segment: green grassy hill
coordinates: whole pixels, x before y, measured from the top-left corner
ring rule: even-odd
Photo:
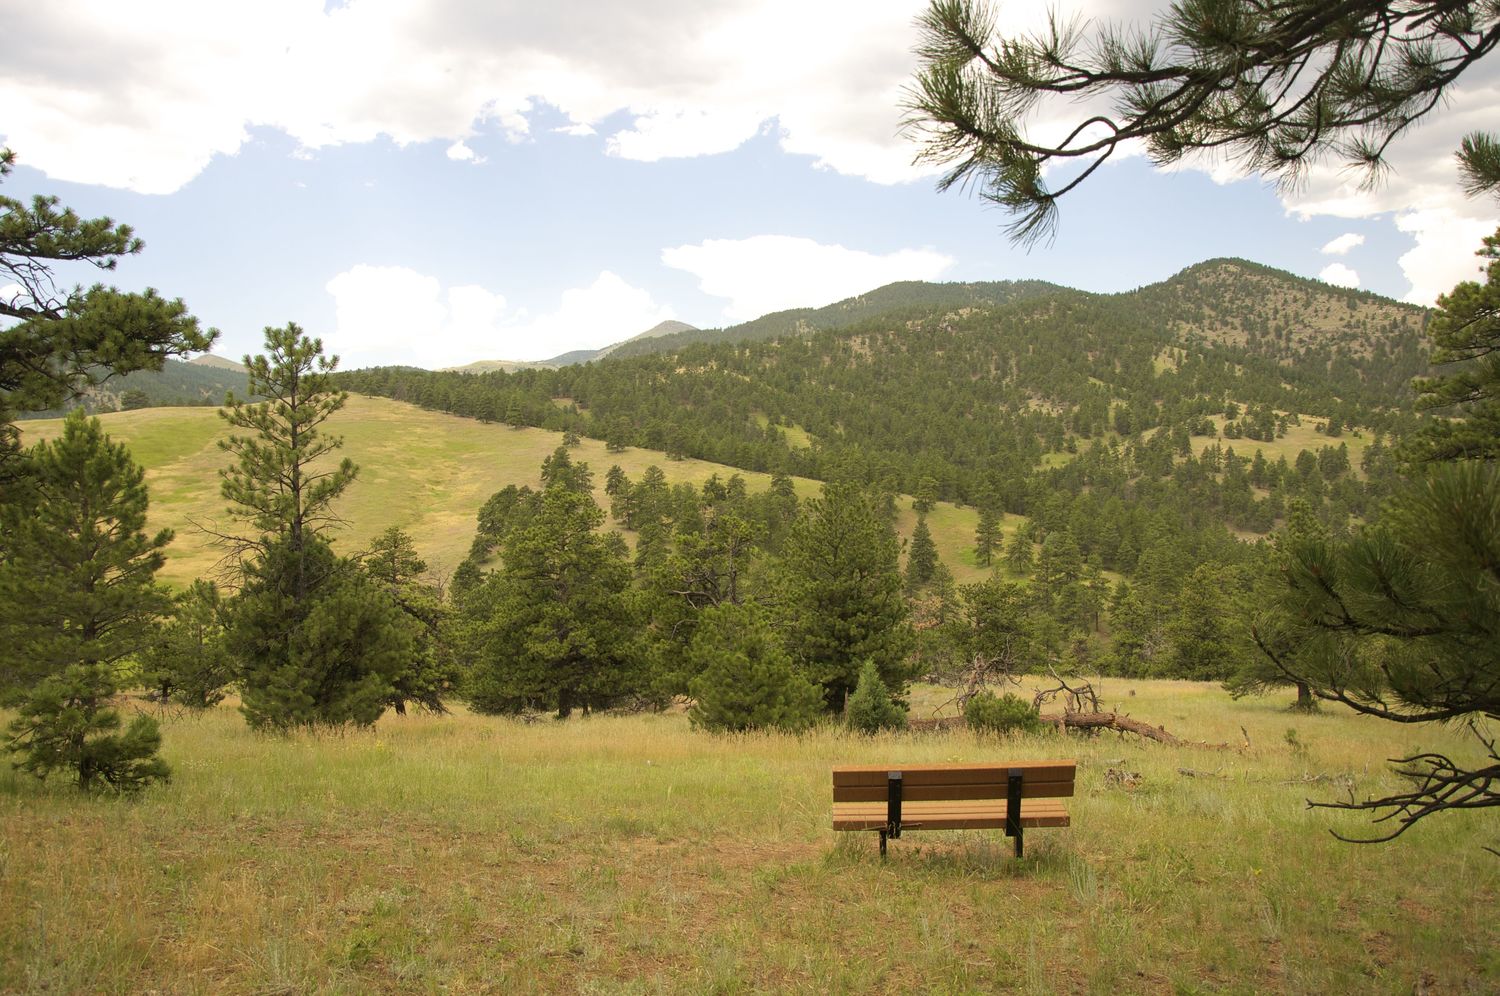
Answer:
[[[351,395],[347,407],[328,424],[331,432],[344,436],[346,454],[360,466],[359,477],[337,508],[349,525],[338,534],[336,549],[356,552],[391,525],[405,529],[434,570],[452,571],[469,551],[479,507],[491,494],[509,484],[539,486],[541,461],[561,443],[561,433],[478,422],[385,399]],[[107,433],[126,444],[147,471],[153,528],[169,526],[178,532],[161,578],[177,586],[211,574],[221,555],[205,530],[234,530],[220,494],[218,472],[230,458],[216,446],[229,430],[212,408],[160,408],[102,415]],[[603,488],[605,472],[617,463],[634,481],[653,463],[661,467],[670,483],[701,483],[716,473],[725,478],[740,472],[753,492],[769,487],[770,476],[698,460],[669,460],[660,452],[633,448],[610,454],[601,441],[585,439],[573,455],[594,470],[597,501],[609,507]],[[933,511],[930,524],[942,558],[960,581],[974,580],[986,573],[971,562],[976,511],[944,504]],[[29,443],[59,434],[61,419],[23,422],[24,440]],[[897,525],[905,537],[915,525],[905,499]],[[818,494],[819,482],[798,478],[797,493],[807,498]],[[1020,519],[1007,516],[1007,531]]]

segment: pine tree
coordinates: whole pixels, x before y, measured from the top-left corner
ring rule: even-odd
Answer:
[[[1431,359],[1434,366],[1451,368],[1438,376],[1419,379],[1414,385],[1420,393],[1419,406],[1430,409],[1449,410],[1459,417],[1431,422],[1401,447],[1403,456],[1412,462],[1425,463],[1461,459],[1500,460],[1500,231],[1486,237],[1477,255],[1486,260],[1484,284],[1466,280],[1438,299],[1438,309],[1427,329],[1435,347]]]
[[[1493,4],[1378,0],[1332,5],[1316,0],[1282,0],[1273,4],[1210,0],[1175,5],[1151,23],[1130,30],[1111,25],[1080,27],[1061,14],[1035,36],[999,37],[994,7],[982,0],[933,0],[922,19],[921,66],[907,100],[908,124],[925,141],[920,160],[948,166],[940,187],[976,185],[983,197],[1015,212],[1011,233],[1022,242],[1045,238],[1055,225],[1056,200],[1087,178],[1121,146],[1141,145],[1156,164],[1170,164],[1207,149],[1224,155],[1247,174],[1265,173],[1293,183],[1309,165],[1331,154],[1376,177],[1388,144],[1443,102],[1445,91],[1496,47],[1500,14]],[[1470,194],[1500,189],[1500,144],[1493,135],[1475,132],[1464,138],[1457,156]],[[1028,114],[1050,99],[1083,104],[1090,119],[1046,133],[1025,127]],[[1070,167],[1058,169],[1067,182],[1055,192],[1044,184],[1044,167]]]
[[[181,300],[162,299],[154,290],[129,294],[99,284],[70,291],[56,287],[52,264],[85,262],[103,271],[114,270],[119,259],[139,253],[145,246],[129,227],[107,218],[83,219],[69,209],[59,209],[57,197],[37,195],[28,204],[0,196],[0,284],[8,288],[0,297],[0,460],[0,481],[12,487],[21,450],[18,431],[12,421],[16,412],[54,409],[109,377],[138,370],[160,370],[166,358],[210,348],[218,331],[201,329]],[[0,178],[9,174],[16,160],[13,151],[0,149]]]
[[[626,545],[617,533],[597,534],[605,515],[588,493],[573,490],[560,478],[542,493],[538,510],[525,526],[511,530],[503,546],[501,567],[465,598],[457,648],[468,667],[467,693],[474,709],[486,713],[514,713],[529,709],[550,709],[563,718],[579,707],[588,713],[646,688],[638,621],[629,587],[631,573]]]
[[[1292,502],[1287,524],[1272,537],[1271,547],[1257,558],[1250,581],[1249,605],[1260,607],[1274,605],[1284,586],[1282,570],[1289,562],[1292,551],[1302,544],[1310,542],[1327,542],[1330,538],[1329,531],[1306,502],[1299,499]],[[1234,670],[1223,683],[1233,698],[1263,694],[1273,689],[1294,686],[1297,690],[1297,697],[1291,708],[1304,712],[1317,711],[1318,703],[1307,681],[1290,679],[1271,657],[1255,651],[1241,655]],[[1261,608],[1255,614],[1261,639],[1271,639],[1273,633],[1286,638],[1277,640],[1276,656],[1285,663],[1295,658],[1299,637],[1281,629],[1264,618],[1265,609]]]
[[[1006,563],[1011,572],[1019,576],[1025,576],[1031,572],[1034,560],[1034,551],[1030,531],[1023,527],[1016,530],[1006,544],[1005,553]]]
[[[357,564],[338,557],[323,539],[313,535],[296,551],[285,537],[267,548],[247,569],[243,590],[231,607],[229,632],[240,670],[241,709],[251,727],[284,732],[300,727],[374,724],[393,699],[396,681],[411,668],[415,642],[411,626],[390,597],[361,573]]]
[[[875,500],[850,481],[825,483],[821,498],[810,500],[787,540],[780,575],[783,594],[781,627],[792,655],[802,669],[823,687],[827,709],[840,712],[848,693],[854,689],[862,663],[872,661],[889,688],[902,689],[908,679],[903,658],[914,641],[902,592],[898,545],[894,532],[882,517]]]
[[[1001,536],[999,525],[999,518],[991,504],[987,503],[980,507],[975,536],[975,562],[981,566],[989,566],[995,551],[1000,544]]]
[[[688,714],[693,726],[715,732],[741,732],[759,729],[799,732],[814,724],[822,713],[822,695],[819,687],[797,671],[761,609],[727,604],[704,610],[688,653],[690,668],[697,672],[690,689],[695,701]]]
[[[966,661],[1002,675],[1021,673],[1031,669],[1037,656],[1036,648],[1035,617],[1025,588],[1019,583],[1002,581],[992,577],[978,584],[960,586],[959,590],[963,601],[963,626],[959,642]]]
[[[332,388],[330,377],[338,359],[323,357],[321,341],[304,336],[297,325],[265,329],[266,355],[246,358],[251,392],[267,399],[254,405],[232,399],[220,415],[234,427],[254,430],[254,435],[233,434],[220,445],[236,462],[222,472],[222,492],[234,513],[255,531],[240,539],[242,590],[229,611],[229,647],[239,663],[242,710],[251,726],[284,731],[300,726],[374,723],[393,696],[394,681],[411,666],[414,632],[392,598],[364,576],[357,564],[335,556],[326,533],[339,521],[332,507],[358,473],[350,459],[330,464],[343,440],[325,435],[319,427],[343,406],[347,395]]]
[[[300,327],[291,322],[284,328],[265,328],[265,354],[245,357],[250,393],[267,399],[254,404],[230,398],[219,414],[232,427],[251,430],[253,435],[232,434],[218,445],[234,457],[234,464],[221,471],[221,493],[231,503],[230,512],[248,523],[258,533],[244,542],[249,548],[280,542],[295,554],[313,537],[323,535],[337,520],[331,506],[358,474],[355,465],[347,458],[332,466],[324,458],[343,446],[341,438],[326,435],[318,428],[345,405],[347,393],[333,388],[330,375],[337,365],[337,357],[324,357],[321,340],[304,336]],[[295,595],[304,595],[308,592],[299,573],[293,577]]]
[[[1430,467],[1399,492],[1375,521],[1348,538],[1314,537],[1287,544],[1281,589],[1269,612],[1256,619],[1255,643],[1288,682],[1304,682],[1318,699],[1343,703],[1358,712],[1406,724],[1437,722],[1467,724],[1483,754],[1479,762],[1432,753],[1413,754],[1397,762],[1410,787],[1384,798],[1318,805],[1373,811],[1393,829],[1377,839],[1390,839],[1431,814],[1451,808],[1477,809],[1500,806],[1500,752],[1482,724],[1500,714],[1500,466],[1480,461],[1462,461]]]
[[[1229,677],[1248,653],[1248,642],[1241,622],[1242,612],[1234,597],[1238,592],[1238,581],[1220,566],[1204,564],[1198,567],[1183,583],[1176,612],[1166,628],[1169,649],[1162,676],[1182,679],[1221,681]]]
[[[897,730],[906,728],[907,718],[905,710],[893,700],[889,689],[880,677],[878,668],[873,660],[868,660],[861,666],[857,684],[853,693],[849,697],[845,714],[845,721],[849,728],[865,734],[874,734],[884,730]]]
[[[226,606],[214,581],[199,579],[175,598],[172,613],[156,640],[140,657],[140,682],[157,701],[174,703],[197,709],[209,708],[221,702],[234,676],[234,661],[228,649],[223,623]]]
[[[610,517],[623,525],[628,519],[631,500],[632,484],[628,477],[619,465],[612,465],[606,475],[605,494],[610,500]]]
[[[919,482],[914,497],[912,508],[919,517],[923,517],[930,512],[937,500],[938,484],[932,477],[923,476]]]
[[[919,515],[913,534],[909,551],[906,578],[906,588],[909,594],[925,587],[932,582],[939,562],[938,554],[924,515]]]
[[[117,733],[122,723],[118,712],[108,705],[119,689],[108,666],[99,664],[73,664],[43,679],[22,701],[16,719],[9,725],[10,751],[22,755],[14,766],[43,780],[56,771],[69,771],[80,789],[112,788],[124,792],[136,792],[154,781],[169,781],[171,769],[157,755],[162,741],[155,719],[137,714],[123,734]]]
[[[19,717],[10,725],[10,750],[24,755],[17,765],[43,779],[54,770],[70,770],[83,789],[105,784],[130,791],[168,775],[166,764],[155,757],[161,741],[153,719],[137,716],[122,735],[116,734],[121,720],[109,703],[117,691],[114,667],[150,644],[169,603],[165,590],[153,581],[172,533],[164,530],[149,538],[144,531],[148,502],[143,473],[123,445],[110,442],[99,422],[76,410],[66,420],[61,438],[33,447],[20,458],[25,487],[0,506],[7,551],[0,563],[0,697],[19,706]]]
[[[395,605],[408,623],[412,640],[411,661],[393,678],[390,704],[398,714],[404,715],[408,701],[430,712],[447,713],[442,699],[451,693],[458,680],[457,670],[441,637],[447,613],[438,586],[427,579],[428,564],[418,554],[409,535],[393,525],[376,538],[362,560],[365,573]]]
[[[148,503],[143,471],[130,457],[128,450],[105,435],[100,422],[75,409],[66,420],[61,437],[32,448],[23,455],[24,487],[16,489],[0,507],[6,554],[0,561],[0,694],[11,700],[28,692],[38,681],[73,664],[113,665],[149,645],[170,602],[166,591],[153,581],[173,533],[166,529],[149,538],[144,532]]]

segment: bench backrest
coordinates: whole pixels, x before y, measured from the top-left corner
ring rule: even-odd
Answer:
[[[1074,795],[1075,760],[1051,760],[977,764],[880,765],[840,766],[833,768],[833,802],[886,802],[888,798],[888,778],[892,772],[901,772],[901,797],[909,802],[1007,798],[1010,774],[1018,770],[1022,777],[1022,798],[1068,797]]]

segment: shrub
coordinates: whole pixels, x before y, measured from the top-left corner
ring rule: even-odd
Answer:
[[[139,681],[148,691],[150,697],[160,702],[170,702],[196,709],[208,709],[221,702],[233,677],[234,663],[228,649],[222,623],[224,607],[222,598],[214,582],[200,579],[176,597],[173,615],[160,632],[157,641],[142,653]]]
[[[122,792],[136,792],[152,782],[169,780],[169,768],[157,755],[161,740],[155,720],[143,715],[135,716],[123,734],[117,732],[122,724],[118,712],[108,705],[118,690],[107,664],[75,664],[44,680],[26,697],[9,729],[11,751],[22,756],[13,765],[41,779],[56,771],[68,772],[84,790],[110,787]]]
[[[814,724],[822,712],[822,690],[798,671],[761,613],[748,607],[728,605],[706,610],[689,650],[690,666],[699,672],[689,685],[696,701],[689,713],[692,726],[714,732],[740,732],[759,729],[799,732]]]
[[[1042,725],[1037,707],[1010,692],[998,697],[991,692],[985,691],[976,694],[969,699],[964,712],[968,727],[979,732],[990,732],[1002,734],[1013,732],[1032,733],[1041,731]]]
[[[849,699],[846,710],[846,724],[850,728],[863,733],[871,734],[888,729],[900,730],[907,726],[907,717],[905,711],[893,701],[887,688],[880,678],[876,664],[873,660],[866,660],[861,669],[856,687]]]

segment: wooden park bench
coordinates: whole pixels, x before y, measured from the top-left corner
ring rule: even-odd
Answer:
[[[1070,818],[1061,799],[1074,795],[1075,760],[1058,760],[983,764],[946,764],[903,766],[840,766],[833,768],[833,827],[835,831],[879,831],[881,856],[885,856],[887,838],[899,838],[903,831],[949,829],[1002,829],[1013,839],[1015,856],[1023,854],[1023,829],[1070,826]]]

